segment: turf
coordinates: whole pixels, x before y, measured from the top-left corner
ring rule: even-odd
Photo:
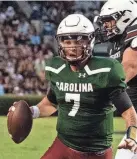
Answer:
[[[56,129],[55,131],[56,125],[56,117],[46,118],[42,119],[38,119],[34,120],[33,128],[30,135],[28,137],[25,141],[20,144],[15,144],[10,138],[7,131],[7,121],[6,117],[0,117],[0,159],[39,159],[41,155],[45,152],[52,143],[56,135]],[[114,122],[115,130],[113,145],[114,151],[115,154],[116,148],[123,135],[124,127],[124,123],[122,119],[120,118],[115,118]]]

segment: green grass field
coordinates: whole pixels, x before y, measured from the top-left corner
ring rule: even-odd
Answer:
[[[52,143],[56,135],[56,129],[55,131],[56,123],[56,117],[46,118],[42,119],[38,119],[34,120],[33,128],[30,135],[28,137],[25,141],[20,144],[15,144],[10,138],[7,131],[7,118],[5,117],[0,117],[0,159],[39,159],[41,155],[45,152]],[[115,130],[116,132],[120,132],[124,131],[124,126],[125,128],[124,121],[120,118],[115,118],[114,123]],[[115,134],[114,135],[114,140],[113,142],[114,154],[117,146],[123,135],[124,134],[117,133]]]

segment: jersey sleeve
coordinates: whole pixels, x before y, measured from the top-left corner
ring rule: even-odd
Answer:
[[[45,71],[45,78],[48,82],[49,80],[50,82],[51,76],[49,71]]]
[[[50,67],[51,63],[51,60],[49,60],[45,62],[45,79],[48,81],[51,81],[51,75],[50,70],[49,72],[46,68],[49,67]]]
[[[55,105],[59,104],[57,102],[55,93],[53,89],[52,90],[52,86],[50,86],[47,92],[47,97],[49,101]]]
[[[49,83],[49,87],[47,93],[47,97],[50,102],[55,105],[59,104],[57,103],[55,91],[54,92],[55,85],[53,81],[52,75],[51,71],[49,71],[52,66],[52,62],[53,64],[52,59],[48,60],[45,62],[45,77],[46,79]]]
[[[122,64],[121,64],[117,61],[115,59],[115,63],[114,61],[112,68],[111,66],[111,70],[108,77],[108,87],[121,87],[126,88],[127,84],[126,86],[125,79],[125,75]]]

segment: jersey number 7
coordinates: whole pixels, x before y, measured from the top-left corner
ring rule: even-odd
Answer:
[[[71,110],[68,114],[69,116],[73,116],[74,117],[78,111],[80,107],[80,94],[70,93],[66,93],[65,96],[65,101],[67,102],[71,102],[73,99],[74,103]]]

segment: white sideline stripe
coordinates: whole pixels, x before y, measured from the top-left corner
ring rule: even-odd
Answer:
[[[87,65],[84,67],[84,68],[88,75],[91,75],[103,72],[110,72],[111,68],[107,68],[106,66],[106,68],[102,68],[94,70],[91,71]]]
[[[57,69],[53,68],[54,67],[47,66],[46,65],[45,70],[50,71],[56,74],[60,73],[66,66],[64,63],[62,66]]]

